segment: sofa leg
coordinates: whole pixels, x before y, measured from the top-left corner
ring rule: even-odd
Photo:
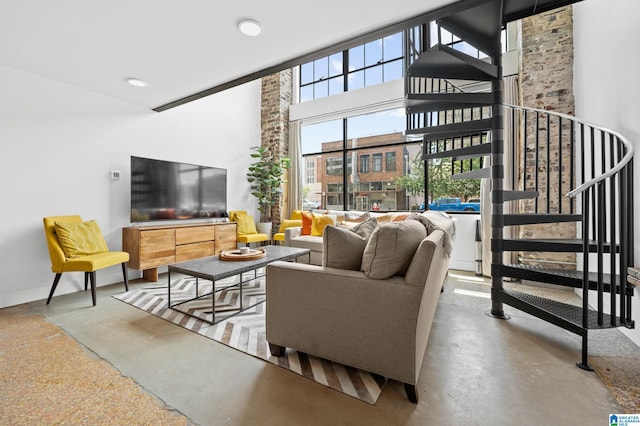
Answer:
[[[409,400],[413,403],[417,404],[418,402],[418,396],[417,385],[412,385],[405,383],[404,382],[404,386],[406,394]]]
[[[272,356],[280,357],[284,355],[285,353],[286,348],[285,347],[269,343],[268,345]]]

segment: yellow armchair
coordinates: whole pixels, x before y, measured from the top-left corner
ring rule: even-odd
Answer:
[[[284,243],[285,239],[285,229],[292,227],[302,227],[302,222],[301,211],[297,210],[294,210],[291,215],[291,219],[284,219],[281,223],[279,229],[277,233],[275,233],[273,237],[274,241],[278,241]]]
[[[63,272],[84,272],[85,291],[90,280],[93,305],[96,306],[96,271],[121,263],[124,280],[125,290],[128,290],[127,263],[129,259],[129,252],[115,252],[109,251],[100,229],[95,221],[83,222],[79,215],[57,216],[43,218],[45,232],[51,263],[51,270],[56,274],[46,303],[49,304]]]
[[[238,223],[237,230],[237,239],[238,243],[243,243],[248,246],[252,243],[256,243],[270,240],[270,236],[262,233],[258,233],[252,216],[245,211],[230,211],[229,214],[230,221]]]
[[[290,219],[286,219],[281,222],[278,232],[274,234],[273,238],[275,242],[276,241],[285,242],[285,229],[291,227],[298,227],[302,226],[302,210],[293,210]]]

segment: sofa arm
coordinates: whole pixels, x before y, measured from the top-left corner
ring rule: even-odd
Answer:
[[[369,279],[363,272],[343,270],[312,265],[283,262],[274,262],[266,267],[266,337],[270,344],[294,349],[415,385],[422,361],[415,358],[421,352],[415,348],[418,319],[428,321],[429,328],[433,318],[433,313],[425,318],[420,312],[423,289],[407,285],[402,277],[393,277],[387,280]]]
[[[299,236],[302,235],[302,227],[300,226],[298,227],[289,227],[284,229],[285,239],[285,246],[290,246],[291,244],[290,243],[291,239]]]

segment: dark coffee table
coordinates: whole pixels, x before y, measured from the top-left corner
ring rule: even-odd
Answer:
[[[263,302],[264,298],[256,303],[245,304],[243,298],[243,290],[244,284],[251,280],[243,281],[242,277],[244,273],[253,272],[253,279],[259,278],[256,271],[275,261],[291,261],[305,255],[310,256],[310,249],[271,245],[259,247],[265,250],[266,255],[259,259],[244,261],[232,261],[220,260],[218,256],[209,257],[168,265],[168,307],[189,316],[194,317],[209,323],[214,324],[242,312]],[[171,273],[178,273],[196,278],[195,293],[192,297],[183,298],[177,303],[171,304]],[[225,291],[237,291],[237,308],[226,309],[226,314],[216,318],[216,293]],[[200,308],[197,314],[184,308],[190,302],[211,297],[211,307],[204,312]],[[199,293],[199,279],[209,280],[212,284],[212,290],[201,295]],[[236,275],[240,276],[239,282],[235,282],[230,284],[216,287],[216,282]]]

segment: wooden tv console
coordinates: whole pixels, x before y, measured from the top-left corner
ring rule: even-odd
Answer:
[[[237,248],[237,224],[233,222],[223,222],[219,223],[207,223],[129,227],[123,228],[122,241],[123,251],[130,253],[129,268],[143,271],[143,279],[150,281],[158,281],[158,267],[180,262],[214,255],[223,250],[229,250]]]

